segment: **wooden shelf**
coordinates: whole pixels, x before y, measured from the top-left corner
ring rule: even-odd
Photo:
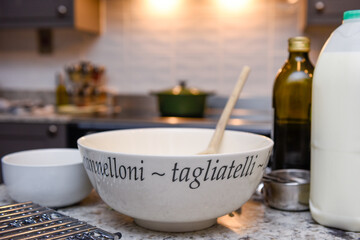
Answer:
[[[102,34],[105,30],[105,19],[106,9],[105,0],[74,0],[74,24],[76,29],[97,34]]]

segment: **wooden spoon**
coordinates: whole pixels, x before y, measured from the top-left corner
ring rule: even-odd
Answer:
[[[241,90],[242,90],[250,71],[250,67],[248,66],[244,66],[233,91],[227,102],[225,107],[216,126],[216,127],[215,131],[207,148],[205,151],[198,153],[199,154],[214,154],[218,152],[222,139],[225,129],[233,109],[239,97]]]

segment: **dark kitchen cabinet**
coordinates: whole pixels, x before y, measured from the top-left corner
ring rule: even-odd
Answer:
[[[339,26],[342,22],[343,12],[349,10],[360,9],[360,0],[342,0],[344,1],[338,0],[306,0],[307,4],[306,9],[306,21],[305,26],[330,25],[334,25]]]
[[[22,123],[4,122],[0,124],[0,158],[9,153],[25,150],[44,148],[60,148],[67,147],[67,128],[66,124],[57,124],[35,123]],[[2,171],[0,177],[0,182],[2,182]]]
[[[68,27],[73,26],[73,13],[74,9],[73,4],[73,0],[18,0],[12,1],[4,0],[0,0],[0,26],[3,27]]]
[[[101,33],[103,28],[104,9],[105,5],[104,0],[0,0],[0,28],[45,28],[68,27],[73,27],[77,29],[95,33]]]

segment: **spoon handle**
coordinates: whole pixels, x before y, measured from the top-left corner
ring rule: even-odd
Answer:
[[[250,67],[248,66],[244,66],[242,71],[238,79],[234,89],[231,95],[228,100],[224,109],[216,126],[216,128],[211,140],[206,151],[202,154],[206,153],[209,154],[218,152],[225,128],[229,119],[233,109],[239,97],[241,90],[242,90],[250,71]]]

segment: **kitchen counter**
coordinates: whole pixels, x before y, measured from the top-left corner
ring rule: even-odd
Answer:
[[[157,100],[155,96],[149,95],[116,95],[113,100],[113,105],[101,106],[96,113],[91,113],[91,109],[96,106],[90,106],[77,108],[63,108],[67,114],[58,114],[54,106],[54,102],[55,97],[53,92],[25,91],[0,91],[0,121],[46,121],[57,121],[61,123],[71,121],[82,122],[86,121],[99,122],[105,121],[112,122],[135,120],[146,122],[151,122],[169,124],[167,123],[176,124],[176,121],[160,117]],[[252,98],[240,98],[235,107],[229,124],[236,126],[250,124],[262,125],[269,129],[272,117],[271,112],[271,99],[267,97],[256,97]],[[195,123],[203,122],[211,124],[216,122],[224,107],[228,99],[227,97],[218,96],[214,95],[207,99],[207,105],[204,118],[175,118],[180,124],[187,123]]]
[[[215,116],[200,118],[168,117],[162,117],[156,115],[150,116],[123,114],[107,116],[108,115],[69,115],[53,113],[45,115],[33,115],[31,114],[23,115],[1,114],[0,112],[0,122],[34,123],[50,123],[77,124],[81,127],[94,128],[118,128],[137,127],[141,126],[152,127],[181,126],[179,127],[203,127],[214,128],[218,120],[218,116],[214,117]],[[241,117],[232,117],[229,121],[227,129],[238,130],[258,131],[266,133],[270,132],[270,117],[257,115],[248,115],[248,118]],[[249,110],[247,114],[252,114]]]
[[[309,211],[299,212],[288,212],[272,209],[264,205],[261,198],[255,195],[239,210],[225,216],[218,218],[218,224],[206,229],[197,232],[179,233],[168,233],[151,231],[140,227],[135,224],[131,218],[116,212],[109,207],[103,202],[94,190],[88,197],[78,204],[69,207],[56,209],[58,211],[69,216],[86,222],[92,225],[112,233],[120,232],[122,235],[122,239],[174,239],[209,239],[213,240],[220,239],[259,239],[263,240],[272,239],[317,239],[335,239],[360,239],[360,233],[346,232],[341,230],[324,227],[314,222],[310,215]],[[4,185],[0,185],[0,205],[5,205],[13,203],[10,198]]]
[[[80,129],[90,130],[89,132],[106,130],[132,128],[145,127],[190,127],[215,128],[217,122],[227,100],[227,98],[214,97],[209,98],[208,105],[203,118],[166,117],[161,117],[157,108],[157,104],[154,98],[150,96],[120,96],[113,108],[109,111],[105,108],[102,112],[86,113],[74,110],[71,114],[58,113],[52,105],[46,105],[46,107],[41,109],[37,108],[17,109],[10,112],[0,112],[0,122],[31,123],[60,124],[70,124]],[[236,106],[228,123],[227,129],[247,131],[270,136],[272,118],[271,111],[268,107],[268,99],[241,99]]]
[[[65,107],[66,111],[57,111],[55,107],[51,104],[42,104],[36,103],[41,101],[36,101],[32,103],[25,100],[2,100],[7,103],[8,107],[0,109],[0,141],[4,147],[0,149],[0,156],[13,152],[30,149],[62,147],[77,148],[77,140],[81,137],[90,133],[121,129],[144,128],[183,127],[184,128],[206,128],[215,129],[216,125],[227,99],[218,97],[209,98],[207,109],[203,118],[167,117],[161,117],[157,108],[156,99],[152,96],[118,96],[116,103],[112,108],[105,106],[96,106],[97,111],[92,111],[94,106],[88,106],[81,108],[73,106]],[[227,127],[228,130],[244,131],[264,135],[270,137],[272,117],[271,112],[268,107],[268,98],[264,99],[241,99],[237,104],[228,122]]]

